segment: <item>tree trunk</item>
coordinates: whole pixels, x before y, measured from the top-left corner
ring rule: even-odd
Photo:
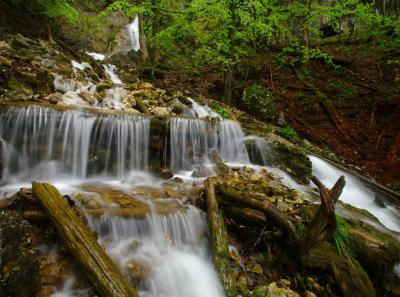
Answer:
[[[231,69],[227,70],[223,73],[223,79],[224,89],[222,101],[227,104],[231,104],[232,100],[232,96],[233,80],[233,70]]]
[[[140,297],[136,291],[119,272],[117,268],[98,243],[91,230],[82,221],[68,204],[55,187],[49,184],[33,182],[32,185],[33,192],[36,198],[45,210],[60,235],[69,249],[71,253],[84,270],[86,275],[100,295],[104,297]]]
[[[207,201],[208,217],[212,241],[213,259],[217,270],[224,286],[225,290],[228,295],[234,295],[232,289],[233,288],[232,273],[229,261],[229,252],[226,228],[222,214],[219,208],[215,193],[215,178],[211,177],[205,180],[206,197]]]
[[[139,40],[140,46],[141,58],[143,63],[147,63],[149,56],[148,52],[147,45],[144,28],[143,19],[142,15],[140,14],[138,15],[139,25]]]

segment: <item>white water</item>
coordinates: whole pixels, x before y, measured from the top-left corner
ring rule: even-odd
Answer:
[[[107,253],[117,262],[119,267],[125,274],[129,275],[127,267],[130,262],[138,265],[148,277],[140,288],[140,296],[145,297],[202,297],[207,296],[214,297],[225,296],[213,266],[206,236],[208,232],[205,216],[197,209],[190,206],[187,211],[164,216],[158,215],[153,212],[144,220],[140,220],[104,217],[100,219],[91,219],[90,224],[99,232],[100,240],[106,247]]]
[[[317,157],[311,155],[308,157],[312,160],[313,174],[319,178],[323,184],[330,188],[331,188],[341,175],[344,175],[346,180],[346,185],[339,199],[344,202],[350,204],[358,208],[365,209],[375,216],[387,228],[399,232],[400,232],[400,218],[394,207],[385,204],[381,207],[375,200],[375,193],[369,189],[355,176],[336,167],[325,161]]]
[[[109,187],[116,187],[130,192],[136,187],[161,187],[161,181],[151,176],[147,170],[150,159],[150,142],[151,138],[150,119],[146,117],[122,115],[100,116],[81,111],[58,111],[47,108],[30,106],[32,107],[12,107],[0,113],[0,134],[4,166],[3,181],[20,186],[29,186],[29,182],[35,179],[53,182],[64,192],[72,193],[77,190],[82,182],[102,182]],[[153,202],[136,196],[150,206],[151,212],[144,220],[104,216],[99,219],[89,218],[89,222],[97,231],[106,250],[124,273],[128,276],[127,265],[131,260],[140,265],[145,272],[145,278],[140,287],[141,297],[194,297],[207,296],[214,297],[225,296],[213,267],[207,240],[207,225],[203,213],[191,206],[185,211],[179,210],[167,216],[156,213]],[[263,165],[267,164],[267,143],[260,137],[246,136],[237,122],[224,120],[215,124],[201,119],[171,118],[169,122],[169,134],[165,151],[158,153],[165,154],[169,149],[170,167],[175,174],[191,178],[192,171],[203,166],[210,166],[209,156],[215,150],[225,162],[237,166],[252,166],[245,142],[254,140],[256,149],[261,156]],[[330,188],[340,175],[345,174],[347,184],[340,199],[355,206],[369,210],[389,229],[399,231],[399,220],[395,210],[388,206],[382,209],[374,201],[374,194],[354,177],[311,155],[313,172]],[[80,296],[73,290],[73,276],[65,284],[63,290],[54,293],[52,297],[65,297]],[[76,92],[83,87],[62,78],[57,79],[57,86],[67,92]],[[121,102],[124,89],[117,87],[107,91],[105,95],[115,102]],[[300,187],[287,175],[276,169],[270,169],[284,178],[284,183],[299,190],[306,191],[305,187]],[[194,114],[198,117],[204,116],[206,112],[199,104]],[[176,201],[164,198],[164,203],[176,203]],[[263,167],[253,166],[258,169]]]
[[[128,30],[131,42],[131,49],[138,51],[140,50],[139,31],[139,19],[137,15],[136,15],[134,19],[128,26]]]
[[[106,56],[102,54],[93,52],[86,52],[86,54],[94,58],[95,60],[102,61],[106,58]]]
[[[106,74],[109,78],[114,84],[123,84],[122,80],[119,77],[117,73],[117,69],[118,70],[116,66],[111,64],[106,64],[104,65],[103,65]]]
[[[2,115],[3,119],[0,129],[0,136],[3,140],[3,158],[4,162],[3,179],[16,182],[37,179],[55,180],[66,178],[86,178],[95,174],[113,175],[122,178],[131,170],[137,170],[146,168],[148,160],[148,155],[150,120],[140,116],[114,115],[98,117],[89,113],[78,111],[58,111],[43,107],[31,106],[29,107],[11,107]]]
[[[206,105],[201,105],[197,103],[197,102],[190,98],[186,98],[192,103],[192,108],[188,108],[188,109],[184,111],[183,115],[191,117],[203,118],[208,117],[218,118],[221,119],[220,115],[215,112],[209,107]]]

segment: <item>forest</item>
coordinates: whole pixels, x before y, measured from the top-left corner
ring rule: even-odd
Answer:
[[[395,297],[400,295],[400,0],[0,0],[0,297],[375,297]]]

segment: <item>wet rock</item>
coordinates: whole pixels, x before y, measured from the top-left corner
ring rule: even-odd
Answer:
[[[169,109],[166,107],[155,107],[152,111],[153,114],[157,116],[168,116],[169,114]]]
[[[180,99],[175,98],[172,103],[171,105],[171,109],[174,113],[178,114],[182,114],[187,108],[187,106],[180,101],[178,100]]]
[[[279,123],[277,124],[283,127],[287,126],[287,123],[285,119],[284,113],[281,110],[278,115],[277,122]]]
[[[263,270],[260,264],[256,263],[257,264],[254,264],[250,271],[252,272],[260,275],[263,274]]]
[[[30,89],[22,88],[24,89],[20,89],[12,91],[6,94],[5,97],[6,100],[18,101],[22,100],[23,101],[31,100],[33,95],[33,93],[31,89]]]
[[[123,98],[122,103],[129,107],[135,107],[136,105],[136,101],[133,95],[129,93]]]
[[[46,68],[50,69],[56,67],[56,62],[52,60],[48,59],[41,59],[40,64]]]
[[[84,90],[80,92],[80,96],[91,105],[93,105],[97,103],[98,101],[94,93]]]
[[[138,286],[143,283],[143,282],[148,276],[148,271],[139,263],[133,260],[132,260],[127,263],[126,267],[128,271],[130,278],[134,286]]]
[[[5,57],[1,55],[0,56],[0,64],[2,64],[6,66],[11,67],[13,62],[12,60]]]
[[[113,88],[112,87],[112,82],[110,81],[105,81],[103,82],[102,82],[96,85],[96,88],[98,92],[101,92],[105,90]]]
[[[0,228],[1,232],[0,249],[0,280],[0,295],[10,297],[28,297],[35,296],[39,289],[40,283],[38,269],[39,271],[38,258],[37,253],[33,246],[33,227],[16,212],[7,212],[0,210]]]
[[[57,103],[62,101],[62,96],[64,95],[58,92],[55,93],[49,94],[48,96],[44,97],[44,99],[49,101],[49,102],[53,104],[57,104]]]
[[[267,288],[267,291],[270,297],[299,297],[301,296],[297,293],[285,287],[278,287],[277,283],[276,282],[270,283]]]
[[[305,295],[304,293],[305,297],[316,297],[318,296],[313,293],[309,291],[305,291]]]
[[[213,170],[204,166],[200,166],[200,167],[193,171],[192,176],[197,178],[206,177],[210,176],[214,174]]]

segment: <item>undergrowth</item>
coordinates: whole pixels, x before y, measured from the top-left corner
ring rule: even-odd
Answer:
[[[331,238],[331,241],[335,247],[338,253],[342,255],[350,253],[349,252],[348,246],[349,242],[349,233],[347,224],[343,217],[336,215],[336,222],[337,226],[336,229]]]

